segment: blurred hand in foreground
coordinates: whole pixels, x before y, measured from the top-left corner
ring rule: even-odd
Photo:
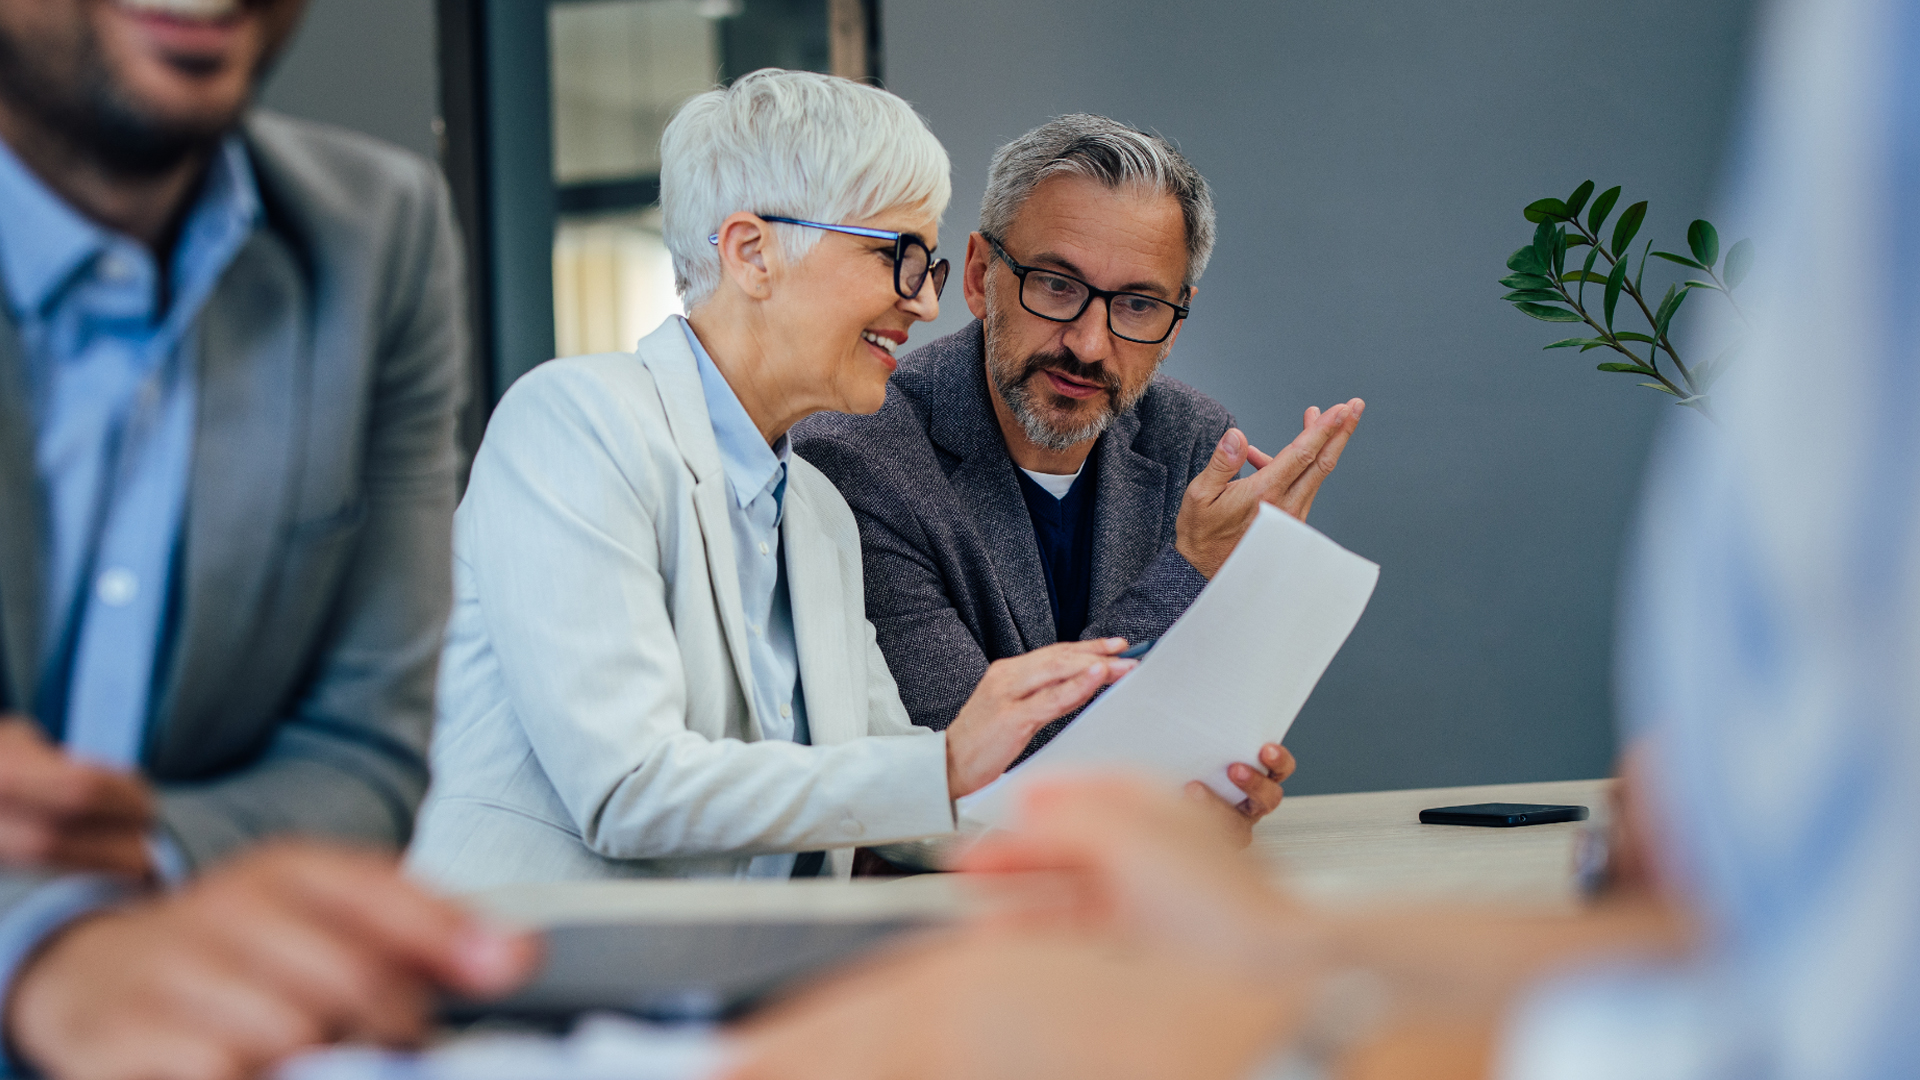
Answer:
[[[1249,852],[1240,833],[1222,826],[1222,802],[1202,785],[1203,797],[1173,798],[1147,779],[1128,776],[1091,776],[1034,783],[1022,796],[1018,830],[990,833],[961,855],[955,869],[983,875],[1053,872],[1064,888],[1020,892],[1048,899],[1016,916],[1033,923],[1058,923],[1174,946],[1217,961],[1240,963],[1255,942],[1271,946],[1278,931],[1295,923],[1292,907],[1269,882],[1267,869]],[[1268,949],[1262,950],[1262,963],[1274,960]]]
[[[973,932],[898,954],[817,988],[753,1021],[740,1031],[740,1065],[727,1080],[869,1080],[989,1078],[996,1080],[1165,1080],[1244,1080],[1281,1040],[1290,1010],[1285,980],[1249,981],[1157,951],[1117,947],[1108,939],[1071,935]]]
[[[532,973],[538,948],[530,937],[489,926],[451,902],[430,895],[404,878],[388,858],[312,845],[283,844],[245,856],[173,896],[85,918],[55,936],[18,974],[5,1016],[6,1041],[19,1058],[54,1080],[236,1080],[258,1074],[299,1050],[346,1039],[399,1047],[416,1043],[425,1033],[436,987],[476,996],[502,995]]]
[[[103,871],[144,878],[152,868],[146,841],[156,816],[153,795],[144,781],[137,776],[77,761],[45,738],[38,726],[23,717],[0,717],[0,866],[31,870]]]

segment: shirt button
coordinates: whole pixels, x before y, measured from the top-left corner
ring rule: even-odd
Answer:
[[[790,704],[782,704],[780,707],[780,715],[784,718],[790,718],[792,715],[792,708]]]
[[[127,258],[117,253],[109,252],[100,260],[98,271],[104,281],[117,283],[126,281],[134,277],[134,268]]]
[[[102,572],[96,580],[96,595],[101,603],[114,607],[121,607],[130,603],[138,596],[139,584],[137,576],[127,568],[115,567]]]
[[[764,556],[770,554],[770,550],[769,545],[763,541],[759,545],[759,551]]]

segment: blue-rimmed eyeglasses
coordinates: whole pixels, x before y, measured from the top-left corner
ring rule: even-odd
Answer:
[[[892,254],[895,292],[904,299],[915,299],[931,276],[936,301],[942,295],[950,270],[948,259],[933,261],[931,249],[915,234],[844,225],[828,224],[770,215],[758,215],[765,221],[789,224],[869,238],[892,241],[895,245]],[[718,246],[718,234],[709,235],[709,243]]]
[[[1076,321],[1095,298],[1106,300],[1108,329],[1118,338],[1142,344],[1158,344],[1170,336],[1178,321],[1189,314],[1190,308],[1140,293],[1100,290],[1079,279],[1063,273],[1016,263],[996,238],[982,232],[992,250],[1020,280],[1020,303],[1027,311],[1050,321],[1066,323]]]

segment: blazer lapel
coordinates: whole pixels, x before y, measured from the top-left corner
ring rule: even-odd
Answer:
[[[36,474],[32,416],[24,350],[10,314],[0,304],[0,711],[32,711],[37,690],[44,581],[42,558],[43,508]]]
[[[307,287],[290,255],[264,232],[255,231],[222,277],[195,326],[198,348],[196,420],[180,573],[181,616],[172,667],[159,722],[149,734],[149,746],[192,747],[199,743],[199,729],[219,722],[219,698],[248,655],[248,640],[262,615],[272,571],[283,556],[304,435],[302,400],[311,368]]]
[[[694,503],[706,556],[711,587],[717,603],[730,658],[748,715],[749,740],[762,739],[764,730],[754,702],[751,661],[727,500],[732,499],[694,357],[678,318],[670,318],[638,344],[636,355],[653,376],[676,445],[695,478]]]
[[[949,476],[949,483],[977,527],[997,579],[1006,611],[1028,650],[1054,643],[1057,636],[1032,522],[997,419],[992,410],[985,372],[983,339],[977,322],[971,329],[978,348],[957,352],[944,361],[936,390],[930,396],[930,436],[938,445],[963,460]]]
[[[1094,451],[1099,455],[1095,510],[1093,563],[1089,612],[1094,620],[1139,577],[1163,546],[1162,525],[1165,509],[1166,466],[1131,449],[1140,425],[1137,413],[1129,412],[1116,418]]]
[[[848,598],[837,552],[804,490],[792,482],[790,468],[781,533],[804,701],[813,745],[830,745],[846,742],[864,733],[854,729],[853,719],[862,713],[845,699],[857,689],[849,685],[845,610]]]

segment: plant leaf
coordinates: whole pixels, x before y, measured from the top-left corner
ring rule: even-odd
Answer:
[[[1621,340],[1632,341],[1650,344],[1657,344],[1656,339],[1648,335],[1629,331],[1615,331],[1614,336]]]
[[[1527,315],[1543,321],[1560,322],[1582,322],[1581,316],[1563,307],[1551,307],[1538,303],[1517,301],[1514,306]]]
[[[1544,289],[1553,287],[1553,281],[1549,278],[1542,275],[1527,273],[1515,273],[1500,279],[1499,283],[1507,288],[1516,289]]]
[[[1590,346],[1596,343],[1603,345],[1607,343],[1602,339],[1588,338],[1567,338],[1544,346],[1542,350],[1568,347],[1583,346]]]
[[[1607,280],[1604,301],[1605,322],[1608,328],[1612,328],[1614,313],[1627,273],[1627,263],[1623,257],[1616,262]]]
[[[1517,249],[1507,261],[1508,268],[1519,273],[1544,277],[1547,271],[1547,265],[1538,258],[1536,251],[1532,246]]]
[[[1729,290],[1736,288],[1746,277],[1751,268],[1754,250],[1752,239],[1743,239],[1732,246],[1728,252],[1723,270],[1723,278]]]
[[[1594,190],[1594,184],[1592,180],[1587,180],[1577,187],[1565,202],[1569,219],[1576,219]]]
[[[1681,288],[1692,289],[1706,289],[1716,291],[1723,291],[1719,285],[1709,281],[1703,281],[1695,279],[1687,279],[1681,283]]]
[[[1584,237],[1576,233],[1568,237],[1567,244],[1569,248],[1586,245],[1591,242]]]
[[[1570,271],[1563,276],[1562,280],[1566,282],[1574,282],[1585,281],[1597,284],[1603,284],[1608,280],[1607,276],[1594,272],[1590,269]],[[1589,254],[1591,258],[1598,254],[1597,250]]]
[[[1617,259],[1623,255],[1639,230],[1646,214],[1648,202],[1642,201],[1634,204],[1624,211],[1615,227],[1612,243],[1612,250]]]
[[[1690,224],[1687,235],[1689,247],[1695,258],[1706,268],[1710,268],[1717,262],[1719,254],[1719,241],[1717,232],[1710,223],[1702,219],[1697,219]]]
[[[1669,289],[1655,313],[1655,323],[1656,337],[1666,337],[1669,324],[1689,292],[1670,285]]]
[[[1546,198],[1535,201],[1524,208],[1523,214],[1528,221],[1545,224],[1550,222],[1566,220],[1573,216],[1566,203],[1554,198]]]
[[[1598,237],[1602,225],[1614,206],[1621,191],[1621,187],[1615,186],[1602,193],[1594,202],[1588,216],[1588,230]]]
[[[1562,297],[1559,292],[1545,289],[1528,289],[1512,291],[1500,298],[1506,301],[1521,301],[1562,302]]]
[[[1549,273],[1553,265],[1553,257],[1556,244],[1554,227],[1550,221],[1543,221],[1538,224],[1532,244],[1535,257],[1539,264],[1541,273]]]
[[[1725,349],[1715,358],[1693,369],[1694,383],[1703,396],[1724,373],[1737,357],[1745,341],[1736,341]]]
[[[1597,370],[1605,372],[1625,372],[1655,377],[1658,373],[1640,364],[1615,362],[1597,364]]]
[[[1591,271],[1600,253],[1599,249],[1595,247],[1589,251],[1582,269],[1576,272],[1573,280],[1580,281],[1580,286],[1576,294],[1576,305],[1584,308],[1584,284],[1588,282],[1603,283],[1603,279]],[[1569,279],[1563,276],[1563,281]]]
[[[1681,396],[1676,392],[1663,384],[1658,383],[1646,382],[1638,385],[1660,391],[1677,397]]]
[[[1593,339],[1592,343],[1587,345],[1581,349],[1582,354],[1595,348],[1607,347],[1611,347],[1610,344],[1603,339]]]
[[[1706,265],[1684,256],[1662,251],[1653,251],[1650,255],[1672,262],[1693,268],[1705,271],[1709,269]]]

